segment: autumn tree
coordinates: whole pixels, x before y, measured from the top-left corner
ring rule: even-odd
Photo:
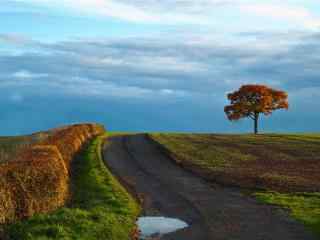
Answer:
[[[276,90],[264,85],[243,85],[240,89],[234,92],[227,95],[228,99],[231,103],[230,105],[226,106],[224,110],[229,120],[234,121],[238,120],[242,118],[251,118],[254,122],[254,133],[257,134],[258,132],[258,124],[259,118],[261,114],[268,115],[272,114],[272,112],[278,109],[289,109],[288,96],[286,92],[278,90]]]

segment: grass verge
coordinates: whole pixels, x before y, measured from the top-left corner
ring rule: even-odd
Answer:
[[[73,193],[72,200],[69,207],[62,208],[50,214],[37,215],[27,220],[8,226],[6,232],[10,240],[52,240],[56,239],[63,240],[97,240],[106,239],[110,240],[129,239],[135,227],[135,222],[140,210],[138,205],[135,201],[112,175],[105,166],[102,159],[101,149],[105,136],[101,136],[92,141],[79,159],[75,163],[73,182]]]
[[[308,228],[316,234],[320,240],[320,193],[310,193],[290,194],[286,194],[274,192],[259,192],[254,194],[259,201],[265,203],[277,205],[284,208],[289,210],[292,217],[301,222]]]

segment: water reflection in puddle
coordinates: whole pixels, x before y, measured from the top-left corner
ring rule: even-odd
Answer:
[[[188,224],[178,219],[169,218],[161,217],[140,217],[137,222],[139,229],[141,233],[140,239],[143,240],[152,239],[157,239],[151,237],[160,237],[160,236],[165,234],[174,232],[181,229],[188,227]]]

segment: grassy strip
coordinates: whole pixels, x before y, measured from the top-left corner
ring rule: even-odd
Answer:
[[[308,228],[315,233],[320,240],[320,193],[315,193],[293,194],[285,194],[274,192],[260,192],[255,194],[256,198],[261,202],[270,204],[274,204],[284,208],[290,210],[291,216],[304,224]]]
[[[106,239],[110,240],[129,239],[132,232],[135,226],[135,221],[140,211],[139,207],[135,201],[111,174],[104,165],[101,154],[101,147],[105,136],[96,138],[83,153],[83,157],[75,164],[75,172],[73,180],[74,191],[71,206],[63,208],[51,214],[45,215],[38,215],[26,220],[10,226],[7,229],[9,239],[16,240],[44,240],[48,239],[71,240],[97,240]]]

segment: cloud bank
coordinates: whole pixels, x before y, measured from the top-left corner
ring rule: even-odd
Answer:
[[[106,97],[105,90],[111,88],[115,92],[125,88],[129,91],[136,92],[140,89],[142,94],[132,94],[141,96],[148,95],[152,96],[157,91],[162,94],[176,93],[180,96],[187,96],[199,94],[209,94],[213,92],[223,92],[237,87],[240,83],[249,82],[266,83],[292,91],[312,87],[318,88],[320,83],[318,80],[319,56],[320,47],[318,34],[300,34],[293,42],[290,34],[277,36],[277,34],[263,35],[257,44],[250,44],[250,34],[246,35],[242,37],[247,40],[236,44],[225,42],[216,42],[197,38],[193,40],[193,36],[185,37],[188,41],[171,39],[137,38],[131,38],[119,40],[90,40],[59,42],[53,44],[37,43],[31,40],[25,41],[30,43],[30,49],[19,55],[0,55],[0,60],[5,69],[2,73],[2,79],[7,77],[8,81],[1,81],[0,86],[8,84],[22,84],[47,85],[53,87],[61,85],[66,90],[70,84],[70,91],[77,92],[72,86],[88,86],[88,92],[92,87],[92,93]],[[17,44],[15,38],[0,36],[8,43]],[[272,48],[280,37],[283,42],[279,47]],[[97,94],[100,88],[101,94]],[[38,50],[34,51],[35,45]]]
[[[230,131],[247,129],[247,121],[235,127],[226,121],[222,108],[226,103],[225,94],[246,83],[267,84],[288,91],[290,97],[291,107],[290,111],[277,114],[265,123],[264,130],[290,130],[295,131],[313,129],[319,129],[320,114],[313,110],[319,107],[317,100],[320,96],[319,70],[320,66],[320,34],[300,33],[277,34],[255,33],[252,39],[252,33],[242,33],[239,42],[215,41],[209,38],[201,38],[190,35],[180,38],[126,38],[114,40],[85,40],[58,42],[50,44],[27,39],[20,54],[0,54],[0,64],[2,68],[0,75],[0,94],[8,97],[1,102],[16,106],[15,114],[24,113],[24,109],[41,108],[52,120],[62,115],[70,120],[60,120],[64,123],[73,120],[88,120],[87,116],[94,116],[93,119],[111,124],[112,129],[119,129],[123,123],[123,114],[131,113],[130,118],[131,124],[126,122],[125,126],[134,130],[161,130],[206,131]],[[0,36],[3,42],[19,47],[21,43],[9,36]],[[48,106],[53,107],[58,114],[48,112]],[[306,127],[304,119],[310,119],[310,124]],[[35,100],[47,105],[38,104],[34,105]],[[10,111],[4,115],[10,117]],[[74,113],[71,109],[79,109]],[[276,47],[275,43],[282,43]],[[43,126],[39,122],[37,126]]]
[[[81,0],[65,0],[61,1],[53,0],[19,0],[14,3],[27,4],[32,4],[35,6],[41,6],[62,11],[68,11],[74,14],[84,14],[93,16],[110,17],[127,21],[140,23],[175,24],[192,24],[211,25],[216,23],[222,23],[222,20],[229,18],[237,18],[242,21],[250,16],[252,17],[249,23],[253,24],[252,18],[255,18],[257,22],[263,23],[258,18],[266,18],[275,22],[282,23],[292,24],[309,29],[319,29],[320,25],[320,15],[310,8],[306,8],[304,4],[299,4],[295,1],[287,1],[283,2],[266,0],[257,1],[249,0],[167,0],[160,1],[154,0]],[[312,0],[307,0],[306,3],[312,3]]]

